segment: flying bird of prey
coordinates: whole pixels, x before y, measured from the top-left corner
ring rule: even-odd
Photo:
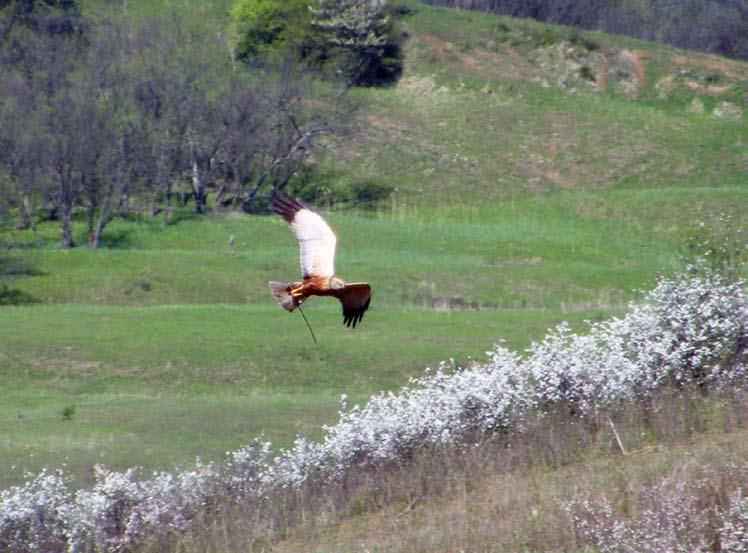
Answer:
[[[277,192],[272,201],[272,209],[289,223],[299,242],[301,259],[302,281],[294,283],[270,281],[269,284],[272,295],[280,306],[291,312],[310,296],[334,296],[341,301],[343,313],[343,321],[346,326],[355,328],[369,306],[371,297],[371,286],[366,283],[356,283],[348,284],[335,275],[334,262],[336,243],[336,236],[321,216],[304,203]]]

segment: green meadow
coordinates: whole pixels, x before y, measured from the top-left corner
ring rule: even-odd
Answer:
[[[495,342],[521,351],[563,319],[583,330],[585,322],[619,314],[636,289],[649,289],[659,273],[677,269],[680,246],[671,222],[635,211],[636,197],[658,195],[635,192],[623,195],[606,192],[562,192],[503,203],[493,208],[416,209],[411,213],[331,213],[327,216],[339,235],[338,270],[346,277],[369,280],[374,288],[372,307],[357,330],[344,329],[338,304],[320,298],[309,301],[305,310],[320,343],[314,343],[299,313],[287,314],[274,304],[265,284],[271,278],[297,278],[298,250],[292,233],[279,218],[250,216],[199,219],[188,217],[165,228],[151,222],[118,220],[109,231],[118,243],[96,252],[82,247],[63,252],[52,245],[11,251],[7,266],[16,273],[6,281],[37,299],[37,304],[0,309],[0,377],[3,387],[0,452],[7,465],[2,477],[5,485],[19,481],[25,471],[65,464],[76,477],[86,481],[95,462],[123,469],[136,464],[151,470],[189,464],[197,457],[214,461],[260,434],[282,447],[299,434],[319,438],[322,424],[334,423],[343,393],[356,403],[381,390],[394,390],[443,361],[452,367],[482,359]],[[600,214],[581,215],[585,204],[598,207]],[[619,217],[607,217],[605,203],[619,210]],[[53,225],[40,227],[39,236],[54,235]],[[746,194],[733,189],[729,196],[746,202]],[[62,412],[73,405],[75,414],[66,418]],[[667,192],[659,201],[675,202]]]
[[[0,487],[20,482],[25,472],[64,466],[81,482],[89,481],[96,462],[120,469],[138,465],[149,471],[217,460],[261,434],[281,448],[298,435],[320,437],[321,425],[335,423],[342,393],[354,404],[381,390],[395,390],[442,361],[454,368],[483,358],[496,342],[521,351],[562,320],[581,330],[587,322],[617,315],[659,276],[680,269],[688,240],[721,232],[713,223],[719,213],[732,214],[735,226],[748,226],[748,124],[715,118],[708,110],[720,99],[703,93],[704,114],[684,110],[696,93],[676,87],[666,99],[657,98],[655,83],[677,69],[671,61],[675,49],[589,32],[589,36],[609,47],[647,49],[649,65],[638,97],[626,97],[613,89],[568,91],[541,85],[526,55],[537,35],[563,41],[569,30],[479,14],[435,9],[408,1],[405,73],[397,87],[351,91],[357,106],[353,136],[332,143],[318,162],[318,180],[333,188],[371,180],[393,187],[392,197],[371,209],[320,209],[338,235],[337,270],[344,279],[372,283],[372,306],[356,330],[344,329],[339,305],[329,299],[313,298],[304,307],[319,342],[315,344],[299,313],[288,314],[273,303],[266,281],[299,278],[298,243],[279,216],[234,214],[199,217],[178,209],[169,225],[137,216],[116,218],[105,230],[101,250],[56,248],[57,225],[41,221],[36,232],[15,230],[9,221],[0,230],[2,282],[33,297],[35,304],[0,308]],[[747,64],[730,61],[724,97],[745,106]],[[151,3],[133,2],[129,9],[160,16],[174,7],[148,8]],[[74,230],[78,244],[85,244],[84,217],[79,213]],[[222,22],[224,4],[214,4],[209,20]],[[515,30],[516,43],[500,41],[504,27]],[[88,1],[85,9],[106,11],[103,3]]]

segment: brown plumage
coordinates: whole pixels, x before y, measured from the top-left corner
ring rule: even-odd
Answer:
[[[346,326],[355,328],[369,306],[371,297],[371,287],[366,283],[356,283],[348,284],[334,274],[334,261],[336,236],[321,216],[301,201],[278,193],[272,199],[272,209],[289,223],[299,241],[302,273],[302,281],[293,283],[272,281],[269,284],[272,295],[283,308],[291,312],[310,296],[334,296],[340,300],[343,310],[343,321]]]

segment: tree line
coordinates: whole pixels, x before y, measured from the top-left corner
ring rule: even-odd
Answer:
[[[236,43],[225,32],[190,26],[176,13],[168,20],[120,17],[90,19],[82,14],[74,0],[0,0],[0,192],[0,214],[17,213],[16,228],[33,227],[40,214],[59,221],[59,246],[72,247],[71,218],[85,214],[89,247],[98,248],[104,228],[115,216],[134,210],[168,222],[176,195],[200,214],[206,213],[208,191],[213,193],[211,209],[254,210],[262,187],[280,189],[303,173],[322,136],[343,129],[347,109],[343,94],[351,79],[333,80],[342,70],[325,72],[334,78],[321,87],[319,68],[295,49],[276,48],[271,52],[237,55]],[[336,7],[325,1],[319,7],[319,24],[339,25],[345,0]],[[376,45],[355,44],[376,53]]]
[[[741,59],[748,59],[748,0],[555,0],[551,2],[544,0],[424,0],[428,4],[484,11],[517,17],[528,17],[549,23],[574,26],[591,29],[599,29],[609,33],[623,34],[642,39],[666,43],[682,48],[703,51]]]

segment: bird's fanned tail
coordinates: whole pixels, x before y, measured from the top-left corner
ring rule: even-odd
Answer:
[[[270,281],[269,286],[271,293],[279,305],[288,311],[291,312],[299,305],[290,294],[290,283],[286,282]]]

